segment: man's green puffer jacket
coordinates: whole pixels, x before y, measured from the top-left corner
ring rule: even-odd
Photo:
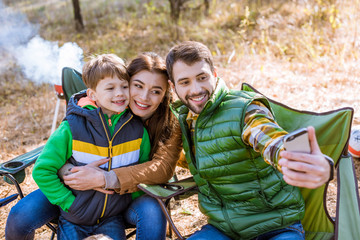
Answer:
[[[179,119],[183,134],[183,144],[190,170],[199,188],[199,203],[201,211],[209,218],[209,223],[216,227],[233,239],[250,239],[267,232],[285,227],[303,218],[305,209],[304,201],[298,188],[285,183],[280,172],[264,161],[260,153],[254,151],[251,147],[244,144],[241,137],[243,128],[246,109],[253,100],[259,100],[271,109],[266,99],[253,93],[242,91],[229,91],[223,81],[219,79],[216,89],[198,117],[196,122],[194,139],[195,155],[190,151],[191,145],[190,132],[186,120],[189,109],[179,102],[173,103],[173,111]]]

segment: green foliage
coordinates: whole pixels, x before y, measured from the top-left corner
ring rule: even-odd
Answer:
[[[155,51],[164,56],[170,47],[177,42],[188,40],[200,41],[208,45],[220,63],[226,64],[230,55],[235,51],[235,57],[240,57],[245,54],[273,55],[291,61],[295,58],[304,61],[322,56],[332,51],[331,40],[341,27],[341,11],[339,7],[341,0],[291,1],[282,0],[278,1],[262,0],[232,1],[228,0],[218,1],[214,0],[210,1],[209,15],[205,17],[203,0],[192,0],[186,1],[181,12],[179,21],[176,25],[171,19],[169,0],[150,0],[122,1],[110,0],[94,1],[84,0],[80,2],[85,26],[85,32],[77,33],[74,28],[71,1],[56,1],[51,4],[38,0],[29,0],[26,4],[18,0],[9,4],[15,6],[20,6],[33,22],[41,25],[40,32],[41,36],[50,41],[57,41],[61,44],[69,41],[76,42],[84,51],[86,57],[95,53],[113,52],[126,59],[134,57],[137,53],[145,51]]]

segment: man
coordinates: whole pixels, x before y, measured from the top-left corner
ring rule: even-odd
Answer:
[[[181,101],[175,102],[172,107],[174,114],[178,117],[183,134],[183,146],[186,153],[186,159],[190,170],[199,188],[199,203],[201,211],[209,218],[209,223],[188,239],[278,239],[304,239],[304,232],[300,221],[304,215],[305,205],[298,187],[317,188],[329,180],[331,167],[328,161],[322,154],[317,143],[314,128],[308,127],[310,144],[312,150],[311,154],[307,154],[284,151],[282,144],[282,137],[287,134],[274,120],[268,101],[263,97],[256,94],[243,91],[229,91],[223,80],[217,78],[210,50],[203,44],[196,42],[184,42],[172,48],[166,58],[167,68],[170,78],[169,82]]]

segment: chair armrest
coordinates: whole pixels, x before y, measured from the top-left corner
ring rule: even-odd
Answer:
[[[155,198],[159,199],[166,200],[171,198],[188,192],[192,190],[196,190],[197,186],[192,177],[178,181],[164,184],[152,185],[144,184],[140,184],[139,183],[138,188],[145,192],[147,194]]]
[[[39,156],[44,146],[41,146],[37,148],[24,154],[18,156],[10,160],[5,162],[0,165],[0,174],[8,173],[13,175],[24,169],[28,166],[34,163]]]
[[[37,148],[24,154],[18,156],[10,160],[5,162],[0,165],[0,176],[4,176],[4,180],[8,183],[11,184],[15,184],[17,185],[23,182],[25,178],[25,171],[24,169],[35,162],[45,146],[41,146]],[[22,198],[23,196],[20,190],[21,189],[19,189],[20,197]],[[20,187],[19,186],[16,187],[18,188]]]
[[[0,199],[0,207],[4,206],[11,202],[17,198],[19,194],[14,194],[10,196],[5,198]]]

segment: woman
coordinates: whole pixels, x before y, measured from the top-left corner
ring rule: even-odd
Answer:
[[[131,61],[127,68],[131,78],[130,83],[130,107],[134,114],[140,117],[148,131],[152,145],[152,149],[150,157],[151,161],[138,165],[121,168],[115,172],[121,190],[115,190],[121,194],[137,191],[137,184],[141,183],[152,184],[163,183],[170,179],[173,174],[181,149],[181,131],[169,108],[171,100],[165,63],[163,59],[154,53],[143,53]],[[58,208],[50,203],[40,190],[36,190],[19,201],[11,210],[6,223],[5,235],[6,239],[34,239],[34,230],[60,215]],[[166,225],[166,220],[156,200],[144,194],[132,202],[124,214],[125,221],[137,227],[137,239],[165,239]],[[64,177],[65,181],[70,187],[78,190],[99,189],[106,185],[103,171],[97,167],[107,160],[100,160],[97,164],[74,168],[71,175]]]

